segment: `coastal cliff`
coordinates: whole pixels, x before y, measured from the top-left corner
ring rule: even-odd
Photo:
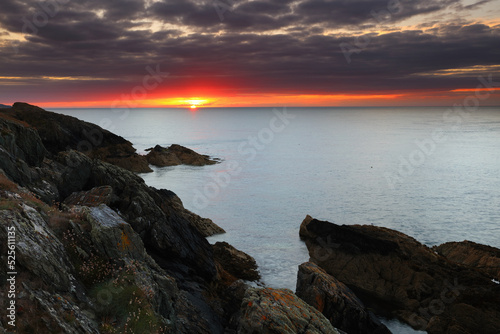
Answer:
[[[22,103],[16,103],[13,107],[0,111],[0,228],[1,262],[7,263],[7,242],[11,231],[15,231],[15,294],[16,332],[112,333],[116,332],[139,333],[221,333],[230,328],[230,319],[237,310],[242,299],[223,278],[226,274],[226,267],[237,263],[238,259],[219,264],[205,236],[224,231],[211,221],[185,209],[180,199],[171,191],[155,189],[146,185],[142,179],[132,172],[120,167],[125,156],[134,157],[135,151],[129,142],[95,125]],[[2,270],[0,300],[7,301],[7,274]],[[6,307],[2,307],[1,330],[13,331],[6,321]],[[231,284],[240,279],[238,270],[228,267],[234,280]],[[84,143],[89,143],[94,139],[92,150],[78,151]]]
[[[13,107],[0,110],[0,262],[9,263],[8,250],[16,255],[9,272],[1,271],[0,298],[3,304],[0,313],[0,333],[176,333],[185,334],[208,333],[269,333],[293,333],[307,329],[309,333],[337,333],[335,329],[321,313],[289,291],[249,287],[248,282],[258,280],[260,276],[255,259],[226,243],[208,244],[205,236],[225,232],[210,220],[185,209],[180,199],[171,191],[149,187],[132,171],[143,172],[149,165],[135,162],[143,160],[128,141],[97,126],[74,118],[49,112],[26,103],[15,103]],[[180,153],[182,164],[194,153],[175,146],[170,152],[157,147],[156,157]],[[269,303],[279,303],[279,308],[269,307]],[[201,156],[205,164],[209,157]],[[201,164],[198,159],[192,164]]]

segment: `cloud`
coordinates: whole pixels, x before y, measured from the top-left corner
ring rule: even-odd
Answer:
[[[213,1],[175,0],[148,2],[140,0],[118,1],[83,0],[62,5],[40,26],[32,18],[43,10],[33,1],[1,0],[0,27],[10,33],[20,33],[27,21],[37,29],[29,32],[17,47],[17,54],[7,46],[0,47],[0,73],[6,77],[94,77],[100,80],[73,80],[69,83],[62,80],[0,81],[2,99],[12,95],[64,93],[67,98],[89,93],[92,88],[120,94],[142,80],[147,65],[161,64],[162,70],[172,73],[165,85],[170,90],[204,86],[229,91],[252,92],[265,91],[287,93],[324,93],[409,90],[425,88],[453,89],[474,82],[473,76],[441,77],[418,74],[483,65],[497,65],[500,58],[500,27],[468,23],[463,20],[436,22],[431,26],[421,25],[421,30],[403,30],[396,32],[362,33],[363,40],[346,32],[350,31],[359,35],[357,28],[377,23],[369,11],[388,10],[388,0],[374,0],[331,1],[321,0],[286,1],[270,0],[224,2],[227,10],[221,20]],[[402,7],[393,13],[395,22],[427,13],[436,13],[458,2],[449,0],[433,1],[401,1]],[[348,43],[357,50],[351,56],[352,62],[348,65],[340,43]],[[332,27],[343,28],[338,33]],[[367,42],[359,45],[360,40]]]

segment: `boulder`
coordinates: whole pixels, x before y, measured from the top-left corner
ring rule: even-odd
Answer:
[[[311,262],[316,263],[328,273],[349,286],[365,303],[381,312],[387,312],[398,317],[415,328],[425,330],[430,334],[443,333],[442,329],[447,328],[446,333],[496,333],[500,325],[500,286],[478,271],[453,263],[405,234],[385,228],[365,225],[339,225],[313,219],[306,226],[306,244],[308,248]]]
[[[391,333],[376,317],[372,312],[367,309],[359,298],[344,284],[328,274],[322,269],[314,263],[307,262],[300,265],[298,273],[296,295],[321,312],[330,322],[335,327],[350,334],[362,334],[366,333],[389,334]]]
[[[291,291],[287,289],[277,289],[267,288],[263,289],[253,288],[248,288],[241,306],[241,317],[239,322],[238,331],[239,334],[294,334],[298,333],[319,334],[337,334],[339,333],[320,312],[300,299]]]
[[[500,250],[497,248],[476,243],[469,241],[465,241],[461,242],[450,242],[434,247],[433,249],[451,261],[470,267],[474,268],[484,273],[494,279],[500,282]]]
[[[238,279],[241,279],[251,281],[259,280],[260,276],[257,264],[254,258],[247,254],[237,249],[226,242],[217,242],[213,245],[214,259],[230,274]]]
[[[176,144],[174,144],[166,148],[157,145],[153,148],[146,149],[150,152],[146,156],[148,162],[153,165],[160,167],[173,166],[185,164],[186,165],[200,166],[216,164],[220,161],[210,159],[209,156],[199,154],[190,149]]]

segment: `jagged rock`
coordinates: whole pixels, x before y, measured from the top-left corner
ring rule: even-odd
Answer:
[[[227,272],[237,278],[252,281],[260,279],[260,275],[257,269],[258,267],[254,258],[247,254],[237,249],[226,242],[216,242],[213,246],[214,256],[215,260],[220,263]]]
[[[145,157],[138,155],[130,142],[96,125],[79,120],[74,117],[53,113],[29,104],[16,102],[13,107],[2,112],[10,116],[27,123],[37,130],[46,149],[53,154],[71,149],[81,151],[90,157],[113,163],[129,170],[136,172],[152,172]]]
[[[447,333],[496,333],[500,325],[500,285],[493,283],[491,279],[476,271],[452,263],[405,234],[382,227],[353,225],[339,225],[313,219],[306,226],[306,244],[308,248],[311,262],[316,263],[328,273],[349,286],[365,302],[381,311],[391,312],[405,322],[418,329],[425,329],[429,334],[442,333],[445,327]]]
[[[300,265],[298,273],[296,294],[307,303],[320,311],[330,322],[335,327],[350,334],[362,334],[367,333],[388,334],[392,333],[377,318],[374,314],[367,309],[359,298],[344,284],[328,274],[314,263],[307,262]]]
[[[12,156],[25,161],[29,166],[40,166],[43,160],[46,156],[48,152],[43,145],[39,136],[36,130],[32,128],[24,126],[22,123],[7,119],[3,119],[1,112],[0,115],[0,145],[4,147]]]
[[[63,245],[48,226],[41,214],[34,208],[26,204],[22,198],[18,195],[10,193],[10,198],[6,201],[14,207],[9,210],[0,210],[0,239],[5,241],[8,240],[8,233],[11,229],[15,229],[16,245],[16,259],[17,263],[27,269],[36,276],[44,280],[46,284],[51,285],[58,289],[59,291],[68,292],[75,289],[74,269],[65,252]]]
[[[173,207],[183,214],[183,215],[203,236],[208,237],[213,235],[226,233],[225,230],[216,224],[210,219],[201,217],[198,215],[184,208],[181,199],[175,195],[171,195],[170,198],[170,202]]]
[[[84,311],[74,303],[59,294],[52,294],[43,290],[31,290],[25,284],[24,288],[29,294],[31,299],[37,302],[50,318],[54,324],[54,328],[47,327],[53,332],[92,334],[98,334],[100,333],[97,322],[93,318],[89,317],[89,313]],[[44,322],[49,325],[49,320]]]
[[[115,259],[125,257],[141,261],[145,259],[146,252],[141,239],[128,223],[123,220],[118,214],[106,205],[102,204],[100,206],[87,208],[92,228],[90,233],[92,242],[97,249],[108,258]]]
[[[108,186],[102,186],[100,187],[96,187],[88,191],[76,192],[72,194],[64,200],[64,204],[71,205],[77,205],[81,206],[94,207],[103,204],[109,205],[113,198],[113,192],[112,187]]]
[[[205,155],[201,155],[190,149],[176,144],[174,144],[167,148],[157,145],[153,148],[146,149],[150,152],[146,156],[148,162],[153,165],[160,167],[182,165],[182,164],[198,166],[210,165],[218,163],[218,161],[210,159],[210,157]]]
[[[442,244],[433,248],[439,253],[451,261],[480,270],[493,279],[500,281],[500,249],[489,246],[483,245],[469,241],[464,241],[462,242],[450,242]]]
[[[255,333],[270,334],[288,334],[305,333],[314,334],[318,333],[329,334],[338,334],[338,332],[320,312],[300,299],[291,291],[287,289],[275,289],[267,288],[263,289],[249,288],[246,293],[241,306],[241,316],[238,328],[238,334],[251,334]]]

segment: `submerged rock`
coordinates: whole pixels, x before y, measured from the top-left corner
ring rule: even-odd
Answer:
[[[347,285],[366,303],[381,312],[385,311],[398,317],[415,328],[426,330],[429,334],[440,333],[497,333],[500,326],[500,285],[493,283],[490,278],[475,270],[453,263],[405,234],[385,228],[365,225],[339,225],[308,218],[303,224],[301,235],[305,240],[309,251],[310,261],[316,263],[328,273]]]
[[[275,289],[267,288],[263,289],[251,288],[247,290],[241,306],[241,317],[239,322],[238,331],[239,334],[294,334],[298,333],[319,334],[337,334],[339,333],[320,312],[296,296],[292,291],[285,289]]]
[[[186,165],[200,166],[217,164],[219,161],[211,159],[209,156],[199,154],[191,149],[175,144],[174,144],[166,148],[157,145],[153,148],[146,149],[150,152],[146,156],[148,162],[153,165],[160,167],[173,166],[185,164]]]
[[[298,273],[296,294],[307,303],[320,311],[330,322],[335,327],[350,334],[389,334],[391,333],[376,317],[372,312],[367,309],[359,298],[344,284],[328,274],[314,263],[307,262],[300,265]]]

